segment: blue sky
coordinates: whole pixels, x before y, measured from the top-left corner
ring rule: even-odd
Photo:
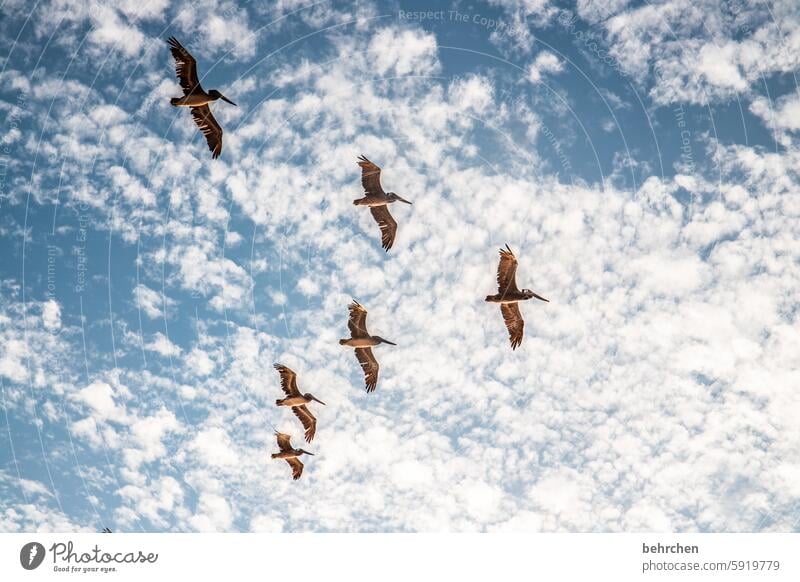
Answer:
[[[799,242],[800,10],[795,2],[524,0],[484,2],[134,2],[8,1],[0,3],[0,240],[0,531],[493,531],[798,531],[800,520],[800,404]],[[301,438],[299,422],[272,402],[281,395],[274,362],[294,368],[301,387],[325,400],[306,473],[295,484],[285,463],[272,461],[275,427]],[[165,39],[174,34],[195,56],[205,88],[218,88],[240,106],[217,103],[212,109],[225,131],[222,157],[213,161],[187,112],[168,105],[180,92]],[[482,301],[493,290],[498,248],[508,242],[520,259],[518,282],[551,299],[550,305],[524,304],[525,341],[511,352],[498,308]],[[359,153],[383,167],[383,185],[415,203],[392,211],[400,226],[393,250],[384,254],[374,222],[350,202],[360,196]],[[382,376],[377,391],[367,396],[353,353],[340,347],[351,297],[368,307],[371,331],[399,344],[376,348]]]

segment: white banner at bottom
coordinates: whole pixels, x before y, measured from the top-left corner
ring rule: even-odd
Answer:
[[[31,534],[0,534],[0,580],[83,580],[146,581],[169,580],[307,580],[346,579],[350,582],[406,581],[410,580],[481,581],[504,579],[522,581],[594,580],[633,581],[649,580],[800,581],[800,535],[796,534],[120,534]]]

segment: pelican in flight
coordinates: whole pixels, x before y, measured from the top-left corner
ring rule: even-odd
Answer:
[[[348,324],[351,338],[338,340],[340,344],[355,348],[355,354],[364,371],[366,388],[368,393],[375,390],[378,378],[379,365],[373,354],[371,347],[383,343],[391,345],[397,344],[380,337],[370,335],[366,327],[367,310],[355,300],[348,306],[350,314]]]
[[[508,330],[512,349],[516,349],[522,342],[524,325],[524,321],[520,312],[518,302],[534,298],[547,302],[550,301],[528,289],[518,290],[515,278],[517,266],[517,259],[506,243],[506,249],[500,249],[500,260],[497,273],[498,293],[494,295],[489,295],[484,299],[488,302],[499,303],[505,324]]]
[[[398,201],[408,204],[413,204],[393,192],[385,193],[381,186],[380,179],[381,168],[376,165],[362,155],[359,158],[358,164],[362,169],[362,184],[366,194],[364,197],[353,201],[354,205],[369,207],[373,217],[380,227],[381,232],[382,246],[387,252],[393,245],[397,229],[397,224],[388,210],[388,204]]]
[[[176,62],[176,74],[183,91],[184,97],[170,99],[171,105],[189,107],[195,123],[204,135],[213,158],[218,158],[221,153],[223,131],[211,112],[208,104],[220,99],[235,106],[233,102],[216,90],[205,91],[200,84],[197,73],[196,61],[175,37],[169,37],[168,42],[172,54]]]
[[[291,437],[286,434],[276,432],[277,442],[280,452],[271,454],[272,459],[285,459],[292,469],[293,480],[299,479],[302,474],[304,466],[302,462],[297,458],[304,454],[314,456],[313,453],[300,449],[294,449],[291,445],[290,441]]]
[[[297,385],[295,372],[289,368],[280,364],[275,364],[274,367],[279,372],[281,379],[281,387],[287,398],[276,400],[276,406],[289,406],[302,424],[305,430],[305,440],[310,443],[314,439],[316,428],[316,418],[311,414],[306,405],[313,401],[324,405],[326,404],[310,393],[302,394],[299,390]]]

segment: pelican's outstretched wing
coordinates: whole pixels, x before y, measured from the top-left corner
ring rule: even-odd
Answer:
[[[371,348],[355,348],[355,354],[364,372],[366,389],[369,394],[376,389],[378,379],[379,365],[375,358]]]
[[[192,56],[181,44],[175,37],[170,37],[167,42],[170,46],[170,50],[176,62],[176,74],[185,96],[195,91],[196,89],[202,91],[197,75],[196,62]]]
[[[505,249],[500,249],[500,259],[497,276],[498,290],[499,294],[503,296],[507,293],[519,293],[516,283],[515,277],[517,268],[517,259],[507,244]]]
[[[305,430],[305,440],[310,443],[313,439],[315,435],[317,422],[315,417],[310,412],[306,406],[302,404],[302,406],[292,408],[293,413],[295,414],[302,424]]]
[[[359,158],[358,164],[362,169],[362,185],[366,193],[371,196],[385,196],[385,193],[381,187],[380,178],[381,169],[362,155]]]
[[[290,442],[290,435],[285,434],[276,432],[277,442],[279,448],[281,452],[287,452],[293,450]]]
[[[298,458],[294,457],[285,459],[292,469],[292,475],[294,480],[298,480],[302,474],[304,466],[302,462]]]
[[[505,324],[508,330],[512,349],[514,349],[521,344],[523,336],[524,322],[517,303],[501,304],[501,310]]]
[[[289,397],[302,396],[297,386],[295,372],[289,368],[280,364],[275,364],[274,367],[279,372],[281,379],[281,388],[288,398]]]
[[[370,207],[371,214],[380,227],[381,232],[382,246],[387,252],[392,246],[394,242],[397,229],[397,224],[389,212],[388,205],[374,206]]]
[[[352,338],[358,338],[367,336],[368,334],[366,326],[367,310],[356,301],[354,299],[348,307],[350,315],[348,325]]]
[[[191,107],[191,114],[196,124],[205,137],[209,148],[212,153],[212,158],[215,159],[220,156],[222,148],[222,139],[223,131],[211,112],[208,104],[203,106]]]

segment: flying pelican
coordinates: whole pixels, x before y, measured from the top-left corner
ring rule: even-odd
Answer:
[[[168,42],[172,54],[176,62],[176,74],[184,93],[183,97],[170,99],[171,105],[190,107],[192,116],[195,123],[205,136],[209,148],[212,152],[212,158],[217,159],[221,153],[223,131],[211,112],[208,104],[221,99],[230,104],[237,105],[216,90],[204,91],[198,79],[196,61],[175,37],[169,37]]]
[[[362,184],[366,194],[364,197],[353,201],[354,205],[368,206],[374,219],[378,224],[381,230],[382,246],[387,252],[393,245],[397,229],[397,224],[388,210],[388,204],[399,201],[409,204],[413,204],[393,192],[385,193],[381,186],[380,179],[381,168],[376,165],[362,155],[359,158],[358,164],[362,169]]]
[[[280,452],[271,454],[272,459],[285,459],[291,467],[294,480],[299,479],[302,474],[304,466],[302,462],[297,458],[304,454],[314,456],[313,453],[300,449],[293,449],[290,442],[291,437],[286,434],[276,432],[277,442]]]
[[[348,325],[351,335],[350,339],[340,339],[339,344],[355,348],[355,354],[364,371],[366,388],[368,393],[375,390],[378,378],[379,365],[373,354],[371,347],[383,343],[391,345],[397,344],[377,336],[373,336],[368,333],[366,325],[367,310],[354,300],[348,307],[350,315]]]
[[[498,295],[488,295],[485,300],[489,302],[500,303],[501,311],[508,331],[512,349],[516,349],[522,342],[524,325],[524,321],[518,307],[520,301],[527,300],[534,297],[542,301],[548,302],[550,301],[528,289],[520,291],[517,287],[515,278],[517,266],[517,259],[506,243],[506,249],[500,249],[500,259],[497,276],[498,288]]]
[[[275,364],[274,367],[279,372],[281,379],[281,387],[287,398],[276,400],[276,405],[281,406],[287,406],[291,407],[293,412],[301,422],[305,430],[305,440],[310,443],[314,439],[316,428],[316,418],[311,414],[306,405],[313,401],[324,405],[326,404],[310,393],[301,394],[297,386],[296,375],[294,371],[287,367],[280,364]]]

